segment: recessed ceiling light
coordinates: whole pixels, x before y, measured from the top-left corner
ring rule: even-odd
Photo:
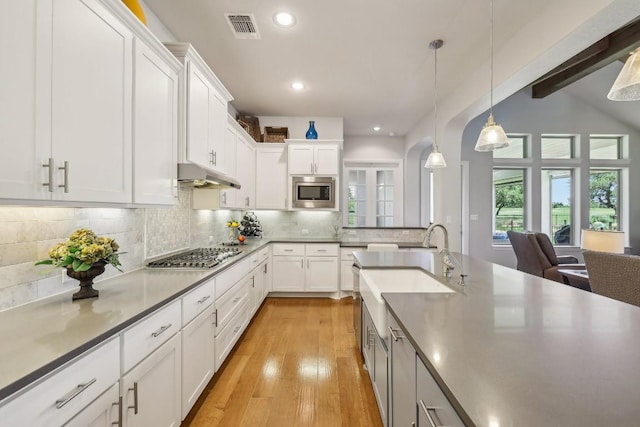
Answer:
[[[381,130],[381,127],[379,126],[375,126],[374,125],[373,130],[377,132]]]
[[[294,26],[296,22],[295,17],[291,14],[287,12],[279,12],[274,15],[273,19],[275,23],[279,26],[284,27],[290,27]]]
[[[304,89],[305,87],[305,86],[302,82],[298,81],[294,81],[296,82],[291,83],[291,88],[297,91],[300,91]]]

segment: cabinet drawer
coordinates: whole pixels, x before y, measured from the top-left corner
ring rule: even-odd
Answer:
[[[19,392],[16,398],[0,408],[0,424],[7,427],[38,426],[45,426],[62,425],[78,413],[112,385],[118,381],[119,376],[120,346],[118,338],[113,338],[108,342],[80,356],[40,383],[24,392]]]
[[[353,252],[358,251],[363,251],[367,249],[363,247],[351,247],[349,248],[341,248],[340,251],[340,256],[341,260],[346,261],[353,261],[354,257],[353,256]]]
[[[247,325],[249,320],[249,307],[248,300],[245,298],[240,304],[234,315],[228,323],[215,338],[215,343],[214,347],[215,351],[215,360],[216,372],[220,367],[230,352]]]
[[[261,249],[258,254],[259,262],[261,262],[267,259],[270,255],[270,248],[268,247]]]
[[[178,300],[156,311],[140,321],[128,329],[123,334],[123,372],[127,372],[145,357],[170,338],[181,329],[181,301]]]
[[[211,279],[185,295],[182,299],[182,307],[183,319],[182,324],[185,325],[195,318],[200,313],[213,303],[215,299],[215,286],[214,288],[215,279]]]
[[[251,281],[251,277],[245,277],[240,281],[222,297],[216,300],[216,336],[221,331],[233,316],[238,307],[240,307],[244,301],[248,300],[248,295],[249,285]]]
[[[251,271],[251,262],[250,258],[244,258],[220,274],[215,277],[215,289],[216,298],[220,297],[230,289],[241,279]]]
[[[272,252],[274,256],[279,256],[283,255],[288,256],[305,256],[305,244],[274,244],[273,247],[273,252]]]
[[[339,256],[339,244],[306,244],[305,247],[305,252],[306,256]]]
[[[416,355],[417,363],[416,362],[417,369],[417,395],[418,417],[420,421],[425,419],[425,423],[419,422],[419,426],[426,425],[430,425],[428,420],[429,416],[435,423],[435,425],[444,426],[464,426],[464,424],[458,416],[451,404],[438,385],[421,360]]]

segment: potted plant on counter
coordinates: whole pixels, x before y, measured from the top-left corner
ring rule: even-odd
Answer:
[[[119,256],[123,252],[118,252],[119,246],[114,239],[107,237],[99,237],[91,230],[82,228],[74,231],[66,241],[57,244],[48,251],[49,259],[39,261],[35,265],[51,265],[66,268],[68,276],[80,281],[80,290],[73,294],[72,300],[98,297],[99,291],[93,288],[93,279],[103,273],[107,264],[112,265],[121,272]]]

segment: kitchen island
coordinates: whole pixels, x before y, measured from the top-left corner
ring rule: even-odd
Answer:
[[[640,344],[636,343],[640,332],[640,308],[494,264],[457,254],[467,275],[465,287],[457,287],[457,271],[448,282],[457,294],[418,294],[384,293],[383,297],[390,313],[404,331],[420,359],[428,369],[465,424],[481,426],[591,426],[601,425],[636,426],[640,421]],[[362,268],[419,268],[441,278],[441,266],[435,253],[379,253],[355,252],[355,258]]]

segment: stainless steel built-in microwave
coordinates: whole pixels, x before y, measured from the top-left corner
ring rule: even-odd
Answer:
[[[331,177],[322,177],[294,176],[292,179],[292,208],[325,209],[334,209],[336,205],[335,202],[335,178]]]

